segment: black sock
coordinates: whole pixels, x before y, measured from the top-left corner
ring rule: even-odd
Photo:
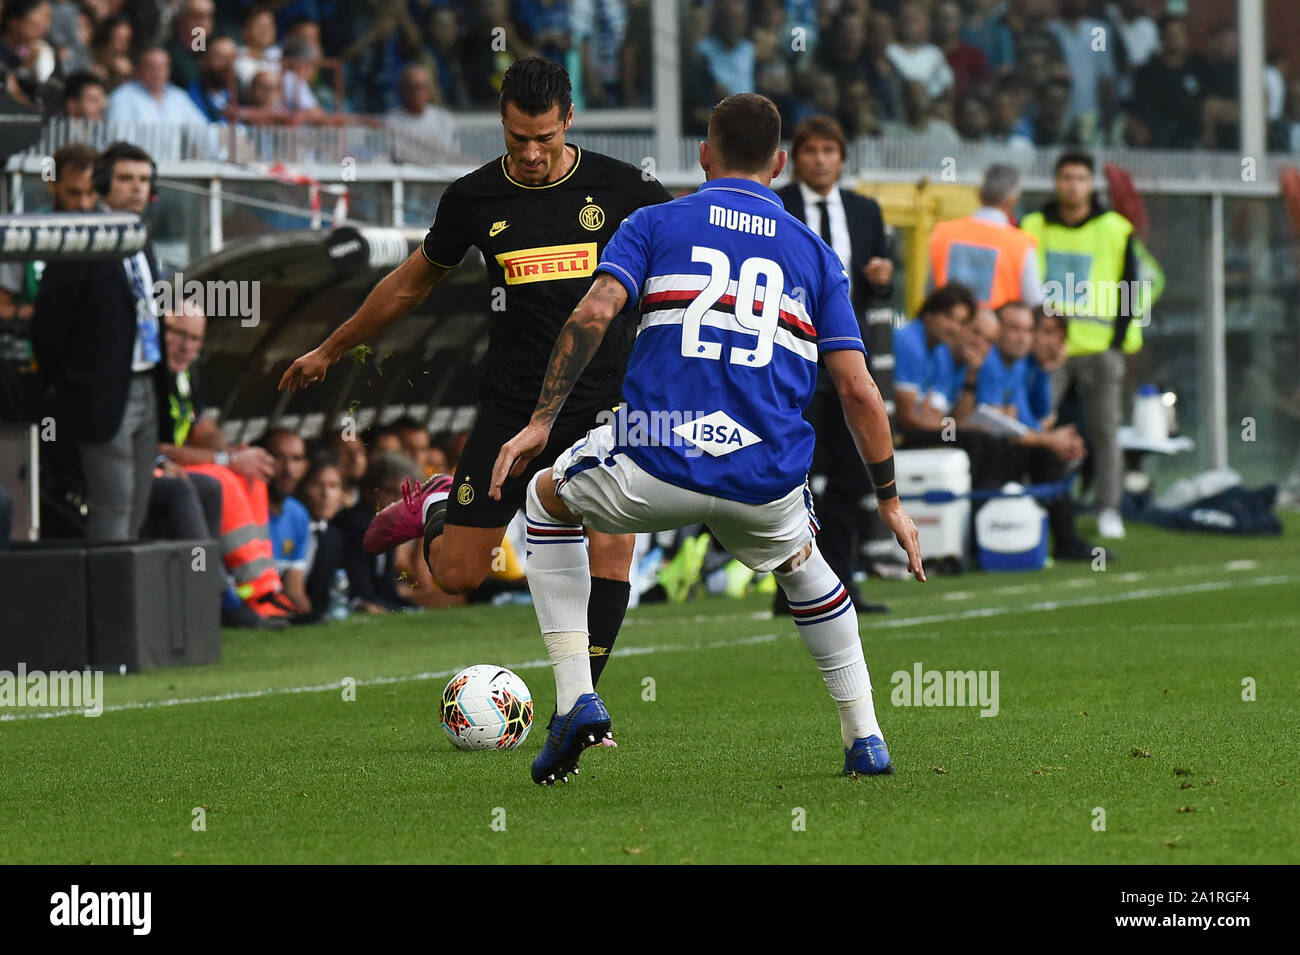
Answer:
[[[624,618],[630,595],[630,586],[629,582],[597,577],[592,577],[588,608],[589,648],[593,685],[597,683],[606,664]]]

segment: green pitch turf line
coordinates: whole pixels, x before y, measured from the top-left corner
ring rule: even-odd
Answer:
[[[871,621],[868,630],[898,629],[929,624],[1004,616],[1253,587],[1265,587],[1300,581],[1300,574],[1286,574],[1251,578],[1235,578],[1216,581],[1106,593],[1076,598],[1041,601],[1025,604],[977,608],[928,615]],[[342,684],[335,682],[315,685],[261,689],[204,696],[129,702],[104,706],[103,713],[255,699],[267,697],[338,691]],[[768,633],[735,639],[675,645],[619,646],[619,657],[712,649],[766,643],[796,635]],[[365,678],[354,681],[357,688],[445,679],[455,675],[457,668],[396,676]],[[37,712],[0,714],[0,723],[33,719],[45,719],[84,714],[82,709],[63,709]],[[549,660],[535,659],[504,664],[505,668],[517,671],[541,669],[551,666]],[[737,620],[734,614],[698,614],[683,622],[699,623]],[[773,619],[767,612],[749,614],[751,619]]]

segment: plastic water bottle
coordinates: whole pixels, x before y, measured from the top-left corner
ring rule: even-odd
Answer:
[[[350,609],[350,587],[346,571],[341,568],[336,570],[329,594],[328,615],[332,620],[345,620],[349,617]]]

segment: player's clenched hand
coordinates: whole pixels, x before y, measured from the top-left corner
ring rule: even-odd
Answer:
[[[278,386],[279,390],[295,391],[312,383],[323,380],[332,361],[324,351],[319,347],[296,359],[283,376]]]
[[[550,429],[531,422],[501,448],[493,469],[489,496],[494,500],[501,500],[501,487],[507,478],[519,476],[530,461],[544,449],[549,439]]]
[[[908,559],[908,570],[919,582],[924,582],[926,578],[924,573],[918,535],[916,528],[912,520],[905,512],[898,498],[878,501],[878,512],[881,518],[894,533],[899,544],[905,549]]]

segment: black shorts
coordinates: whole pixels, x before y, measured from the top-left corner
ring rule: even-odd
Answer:
[[[561,416],[553,427],[547,447],[530,462],[521,475],[504,481],[499,502],[489,497],[492,471],[502,446],[517,434],[527,423],[527,419],[507,419],[482,413],[465,443],[455,475],[446,513],[445,524],[484,528],[505,527],[523,505],[527,482],[540,471],[551,468],[560,454],[597,426],[600,410]],[[613,410],[619,399],[611,399],[606,410]]]

